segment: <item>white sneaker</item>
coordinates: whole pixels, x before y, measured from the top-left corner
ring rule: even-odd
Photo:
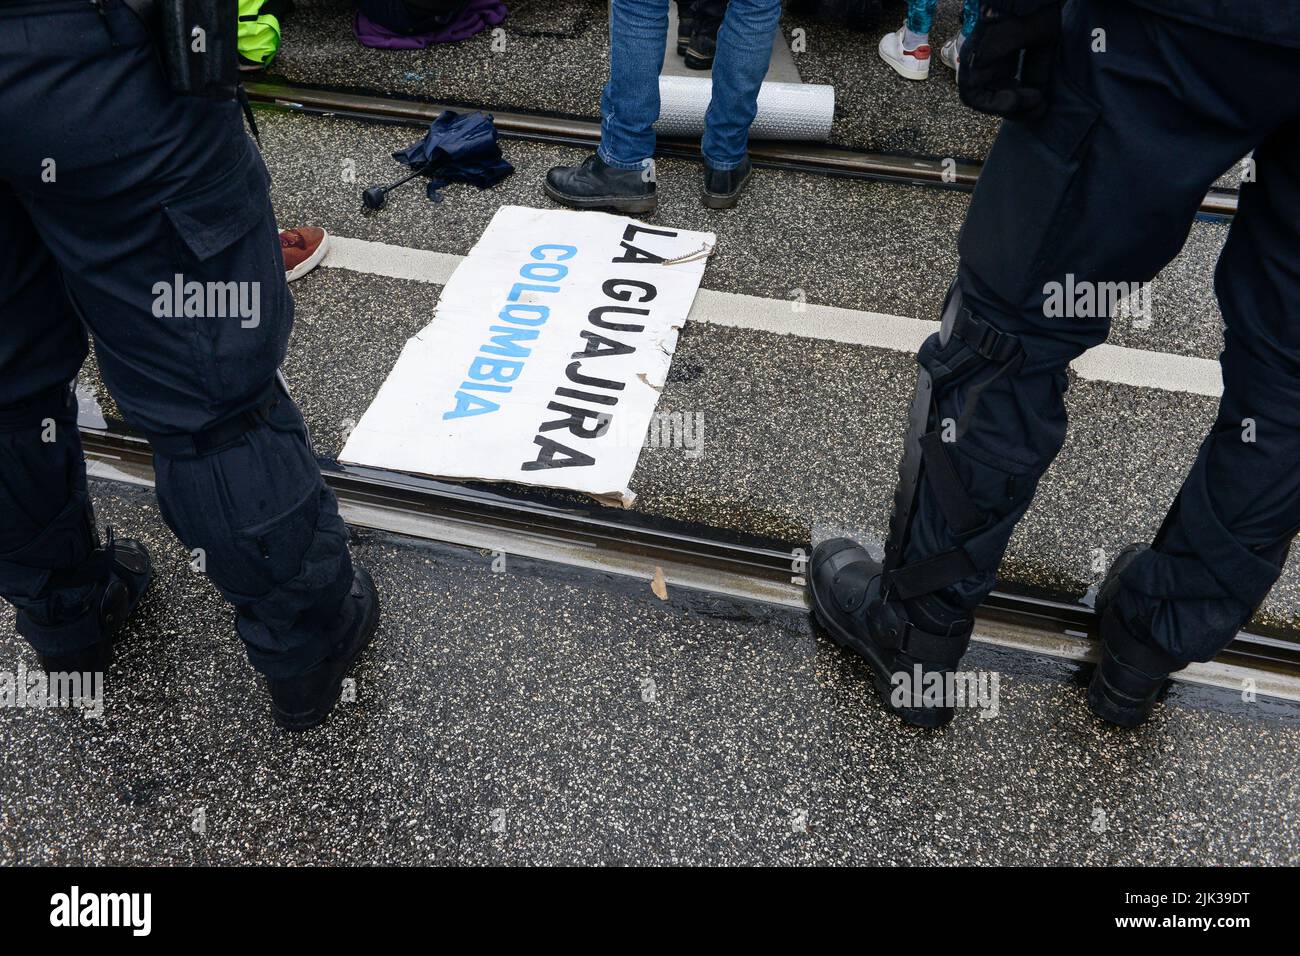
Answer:
[[[903,77],[913,80],[924,80],[928,78],[931,52],[928,44],[919,45],[915,50],[908,51],[903,48],[904,27],[894,33],[886,34],[881,40],[878,47],[881,58]]]
[[[958,43],[958,37],[953,37],[943,44],[941,48],[940,57],[943,63],[955,72],[959,72],[959,57],[960,49]]]

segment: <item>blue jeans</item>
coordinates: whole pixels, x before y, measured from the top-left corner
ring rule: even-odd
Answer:
[[[655,150],[654,125],[660,110],[658,78],[665,51],[669,0],[613,0],[610,29],[611,71],[602,96],[602,136],[598,154],[610,166],[622,169],[642,169]],[[735,169],[746,159],[749,128],[756,114],[758,93],[770,61],[772,45],[781,14],[780,0],[730,0],[719,34],[712,76],[712,98],[707,113],[702,148],[707,163],[717,169]]]

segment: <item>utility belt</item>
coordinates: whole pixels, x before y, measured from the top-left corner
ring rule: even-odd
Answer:
[[[240,76],[238,54],[238,0],[0,0],[0,19],[37,16],[44,14],[97,11],[115,47],[119,39],[113,32],[111,11],[121,8],[131,11],[147,30],[170,88],[177,94],[216,100],[239,100],[255,138],[258,131]]]

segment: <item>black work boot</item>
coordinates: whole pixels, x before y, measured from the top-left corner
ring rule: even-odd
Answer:
[[[548,171],[544,188],[547,195],[556,202],[576,209],[610,209],[624,213],[650,213],[655,210],[657,202],[655,181],[644,176],[645,169],[625,170],[609,166],[597,155],[593,155],[578,166],[557,166]]]
[[[705,71],[712,68],[715,59],[718,35],[727,4],[718,0],[702,0],[695,6],[688,46],[683,55],[685,64],[689,69]]]
[[[1120,553],[1108,571],[1096,599],[1096,609],[1101,618],[1102,654],[1088,687],[1087,702],[1093,713],[1104,720],[1128,728],[1136,727],[1147,720],[1173,672],[1185,666],[1143,638],[1141,625],[1125,621],[1113,603],[1119,589],[1119,577],[1125,567],[1145,549],[1146,545],[1131,545]]]
[[[676,45],[676,52],[678,56],[684,56],[689,45],[693,26],[694,6],[694,0],[677,0],[678,17]]]
[[[702,197],[705,206],[714,209],[732,208],[738,204],[740,195],[752,175],[753,168],[750,160],[747,156],[741,165],[731,170],[718,170],[706,163],[705,167]]]
[[[295,731],[308,729],[322,723],[328,716],[341,695],[343,680],[359,656],[371,642],[377,628],[379,613],[378,595],[370,574],[361,565],[354,565],[353,584],[340,609],[338,620],[329,638],[332,649],[330,655],[305,673],[291,678],[268,678],[268,686],[272,700],[274,719],[282,728]]]
[[[62,654],[37,654],[41,667],[47,673],[68,673],[105,672],[113,660],[113,645],[117,634],[140,603],[151,582],[152,574],[151,560],[147,550],[137,539],[117,539],[110,526],[106,531],[106,543],[91,556],[91,562],[104,562],[110,569],[107,583],[94,589],[82,612],[95,617],[101,636],[95,643],[71,652]]]
[[[905,603],[882,597],[883,576],[881,564],[849,538],[834,538],[820,544],[809,559],[809,585],[815,617],[837,643],[858,653],[870,666],[879,695],[887,708],[911,725],[935,729],[951,721],[955,703],[945,694],[926,694],[926,675],[937,674],[940,680],[955,669],[968,645],[974,622],[930,597]],[[921,686],[917,687],[917,674],[922,676]]]

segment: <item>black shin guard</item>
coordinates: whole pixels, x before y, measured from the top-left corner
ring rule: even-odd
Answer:
[[[972,607],[979,601],[968,579],[991,582],[994,568],[979,565],[965,546],[996,523],[996,535],[1016,516],[1014,510],[985,511],[966,488],[967,458],[976,459],[988,474],[990,453],[975,449],[955,463],[948,448],[961,438],[985,388],[1021,366],[1025,357],[1018,338],[1001,332],[963,307],[960,291],[954,283],[946,302],[940,332],[927,340],[917,358],[921,367],[911,411],[883,565],[853,541],[841,537],[820,543],[810,558],[809,579],[815,616],[838,643],[855,651],[870,665],[884,704],[910,724],[935,728],[953,718],[956,682],[948,680],[967,648],[973,628]],[[1032,494],[1036,474],[1018,485],[1015,505]],[[961,407],[955,420],[941,417],[940,401]],[[983,562],[987,566],[991,550],[984,541]],[[979,501],[995,500],[986,486]]]
[[[946,588],[987,570],[978,566],[961,544],[986,526],[988,517],[972,500],[948,452],[948,446],[960,440],[977,407],[981,391],[1004,375],[1015,372],[1025,360],[1018,338],[1000,332],[964,307],[960,290],[954,282],[945,304],[940,332],[922,351],[917,390],[911,408],[885,555],[884,580],[885,599],[900,602],[908,617],[936,632],[970,631],[969,612]],[[926,489],[956,545],[934,554],[918,555],[910,534]],[[941,419],[937,401],[949,388],[964,388],[964,405],[958,419]]]

